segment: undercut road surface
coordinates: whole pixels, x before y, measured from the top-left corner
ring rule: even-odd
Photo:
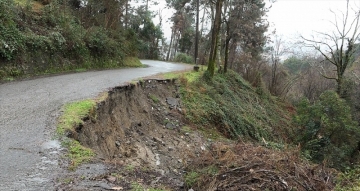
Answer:
[[[56,119],[59,114],[61,106],[66,103],[78,100],[95,97],[101,92],[105,91],[109,88],[114,87],[138,78],[153,75],[159,73],[184,70],[192,67],[188,65],[176,64],[158,61],[142,60],[142,63],[150,67],[144,68],[137,68],[99,71],[79,73],[35,79],[34,80],[11,82],[0,85],[0,191],[22,190],[41,191],[54,190],[54,178],[59,173],[63,171],[59,163],[59,156],[60,144],[57,140],[53,140],[55,134],[56,124]]]

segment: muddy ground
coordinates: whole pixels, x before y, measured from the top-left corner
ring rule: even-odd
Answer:
[[[188,190],[182,176],[186,173],[185,168],[195,158],[201,156],[208,146],[208,141],[198,132],[192,131],[184,122],[184,110],[181,105],[179,87],[174,80],[160,80],[148,79],[140,82],[114,88],[109,91],[106,100],[98,103],[95,118],[90,117],[86,119],[84,124],[76,129],[70,136],[78,140],[85,146],[93,149],[97,155],[93,161],[80,167],[74,172],[61,176],[57,180],[56,190],[130,190],[138,185],[144,188],[158,188],[172,190]]]

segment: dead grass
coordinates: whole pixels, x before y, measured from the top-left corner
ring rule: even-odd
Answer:
[[[222,190],[226,191],[237,190],[293,190],[301,191],[316,190],[331,190],[335,187],[334,180],[336,176],[336,171],[325,167],[325,165],[314,165],[302,160],[299,156],[299,148],[292,151],[276,151],[268,149],[248,143],[226,144],[218,142],[212,144],[207,152],[201,157],[195,158],[193,163],[187,168],[192,170],[197,169],[198,172],[203,172],[196,183],[192,186],[194,190]],[[210,174],[203,170],[215,165],[218,170],[217,174]]]
[[[22,7],[31,6],[32,11],[37,12],[35,13],[40,13],[44,6],[41,2],[33,0],[14,0],[15,3]]]

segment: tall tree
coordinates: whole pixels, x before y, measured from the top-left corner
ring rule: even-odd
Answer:
[[[201,0],[196,0],[196,32],[195,36],[196,34],[195,41],[195,52],[194,59],[196,64],[199,64],[197,63],[198,61],[198,53],[199,37],[199,8],[200,4],[199,1]]]
[[[216,2],[215,17],[212,28],[211,44],[211,48],[209,58],[208,67],[208,71],[211,77],[214,75],[215,71],[215,65],[217,53],[217,49],[218,47],[217,45],[218,41],[218,37],[220,29],[221,23],[221,19],[222,7],[224,0],[217,0]]]
[[[347,69],[355,60],[353,56],[355,52],[355,43],[358,39],[360,34],[359,31],[360,25],[359,21],[360,17],[360,11],[354,9],[355,16],[352,20],[349,13],[351,9],[349,5],[349,0],[346,0],[346,12],[342,14],[342,18],[339,19],[334,11],[335,19],[332,23],[335,28],[335,32],[317,32],[318,35],[320,35],[321,39],[311,39],[301,36],[306,46],[311,47],[318,51],[322,55],[326,61],[330,62],[335,68],[335,75],[330,74],[323,72],[326,70],[319,70],[322,76],[328,79],[335,80],[337,84],[336,92],[340,95],[342,95],[343,89],[344,79],[344,75]]]
[[[262,51],[267,39],[265,33],[268,27],[268,24],[264,18],[268,10],[265,6],[264,0],[241,0],[237,1],[233,1],[228,1],[224,20],[226,33],[226,37],[224,41],[225,51],[224,73],[226,72],[229,64],[229,53],[231,52],[235,55],[243,54],[247,54],[254,60],[259,60]]]

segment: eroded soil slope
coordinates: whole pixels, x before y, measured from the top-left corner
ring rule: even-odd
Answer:
[[[141,82],[113,88],[108,92],[106,99],[98,103],[97,108],[90,112],[89,117],[85,119],[84,125],[78,127],[69,135],[87,147],[92,148],[98,156],[89,164],[83,165],[75,172],[63,176],[58,179],[57,190],[183,190],[260,190],[305,190],[333,190],[336,171],[329,169],[323,164],[315,165],[303,160],[298,147],[283,150],[275,149],[264,140],[263,146],[259,143],[243,143],[244,140],[232,141],[220,136],[215,140],[207,139],[209,133],[197,131],[185,125],[184,115],[186,111],[182,106],[180,97],[187,94],[179,94],[179,85],[173,80],[147,80]],[[213,127],[202,127],[202,129],[210,129]]]
[[[179,93],[178,87],[173,80],[146,80],[138,83],[114,88],[108,92],[108,96],[105,101],[99,103],[96,111],[85,121],[84,125],[79,127],[73,132],[71,136],[79,141],[85,146],[91,148],[96,152],[99,159],[107,164],[108,171],[104,173],[95,175],[90,173],[85,174],[81,173],[75,174],[70,181],[63,183],[60,187],[66,190],[99,190],[109,188],[121,188],[125,190],[129,190],[138,184],[144,188],[148,187],[155,188],[167,188],[173,190],[179,190],[185,187],[182,177],[185,172],[184,168],[194,157],[199,156],[206,149],[207,145],[200,134],[192,131],[184,125]],[[84,180],[89,180],[86,184]]]

